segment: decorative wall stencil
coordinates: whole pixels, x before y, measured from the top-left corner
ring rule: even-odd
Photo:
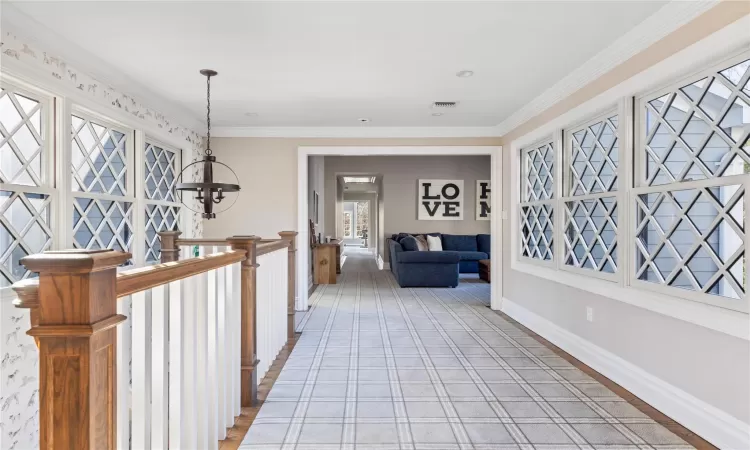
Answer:
[[[418,220],[463,220],[463,190],[464,184],[463,180],[419,180],[418,185],[417,205],[418,215]]]
[[[491,180],[476,180],[476,201],[475,210],[476,220],[491,220]]]

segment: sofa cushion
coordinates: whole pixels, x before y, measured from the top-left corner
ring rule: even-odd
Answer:
[[[459,252],[442,251],[440,252],[401,252],[396,255],[399,263],[406,264],[457,264],[460,259]]]
[[[487,234],[477,234],[477,242],[478,246],[477,250],[489,254],[491,253],[491,235]]]
[[[415,238],[417,242],[418,250],[421,251],[427,251],[429,250],[429,246],[426,237],[423,235],[416,235]]]
[[[442,243],[440,237],[434,236],[429,236],[429,234],[426,238],[427,240],[429,251],[441,251],[443,250]]]
[[[456,251],[471,251],[475,252],[478,251],[477,240],[477,235],[454,235],[442,234],[443,247],[445,250]]]
[[[478,261],[484,259],[488,259],[488,254],[483,252],[473,251],[459,251],[458,253],[461,261]]]
[[[417,240],[415,237],[411,236],[407,236],[407,237],[402,238],[399,243],[401,244],[405,251],[417,251],[419,250]]]

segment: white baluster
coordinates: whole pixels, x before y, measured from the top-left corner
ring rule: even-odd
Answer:
[[[232,372],[234,379],[234,391],[233,399],[234,403],[233,414],[234,417],[239,416],[241,412],[241,379],[240,375],[241,365],[241,348],[240,344],[241,324],[241,279],[240,281],[241,272],[240,263],[236,263],[232,265],[232,285],[234,308],[234,314],[232,318],[234,327],[233,338],[235,343],[233,349],[234,355],[233,359],[234,365]]]
[[[209,421],[208,416],[207,375],[208,370],[207,349],[207,274],[203,273],[196,276],[197,280],[197,285],[196,289],[197,295],[197,307],[195,332],[196,338],[196,378],[197,410],[198,448],[203,449],[208,447],[209,443],[208,425]]]
[[[117,313],[127,316],[127,320],[120,324],[117,328],[117,365],[118,369],[117,378],[118,385],[117,390],[117,450],[126,450],[130,449],[130,420],[131,398],[130,394],[131,378],[131,339],[132,331],[131,296],[118,298],[117,305]]]
[[[216,284],[217,294],[217,394],[218,403],[217,406],[217,424],[220,439],[225,439],[226,435],[226,430],[232,423],[227,421],[227,405],[229,389],[228,388],[229,372],[227,368],[228,343],[227,328],[227,319],[226,279],[226,267],[222,267],[217,270]]]
[[[168,450],[169,434],[168,423],[169,419],[168,412],[168,404],[169,400],[167,378],[169,373],[168,340],[169,323],[168,304],[169,292],[167,291],[168,285],[161,285],[151,289],[151,350],[152,354],[151,363],[151,449]]]
[[[207,385],[206,389],[207,403],[208,431],[208,449],[218,448],[218,440],[223,438],[224,431],[218,428],[218,420],[217,416],[218,408],[218,381],[217,377],[218,369],[217,346],[217,285],[216,287],[217,275],[216,270],[212,270],[207,273],[207,301],[206,305],[207,311],[206,319],[207,325]],[[217,248],[213,247],[213,254],[218,253]]]
[[[189,449],[198,448],[198,435],[197,410],[198,406],[197,399],[198,395],[196,349],[197,351],[196,332],[197,322],[196,318],[197,312],[198,286],[197,277],[193,276],[183,280],[183,303],[184,307],[183,314],[182,344],[183,372],[183,421],[183,448]]]
[[[150,380],[151,376],[150,365],[150,326],[149,321],[150,293],[142,291],[132,295],[133,325],[132,348],[132,445],[133,449],[150,449]]]
[[[169,283],[169,393],[169,439],[170,447],[175,449],[188,448],[187,429],[184,417],[184,368],[183,351],[184,309],[182,291],[183,284],[187,284],[185,279]]]

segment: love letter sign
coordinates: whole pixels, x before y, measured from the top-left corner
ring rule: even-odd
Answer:
[[[463,220],[463,192],[464,184],[463,180],[418,180],[418,220]]]

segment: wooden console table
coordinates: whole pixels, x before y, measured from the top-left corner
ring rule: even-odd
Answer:
[[[313,262],[314,280],[315,284],[336,284],[336,275],[341,272],[341,250],[342,240],[333,240],[328,243],[313,244]]]

